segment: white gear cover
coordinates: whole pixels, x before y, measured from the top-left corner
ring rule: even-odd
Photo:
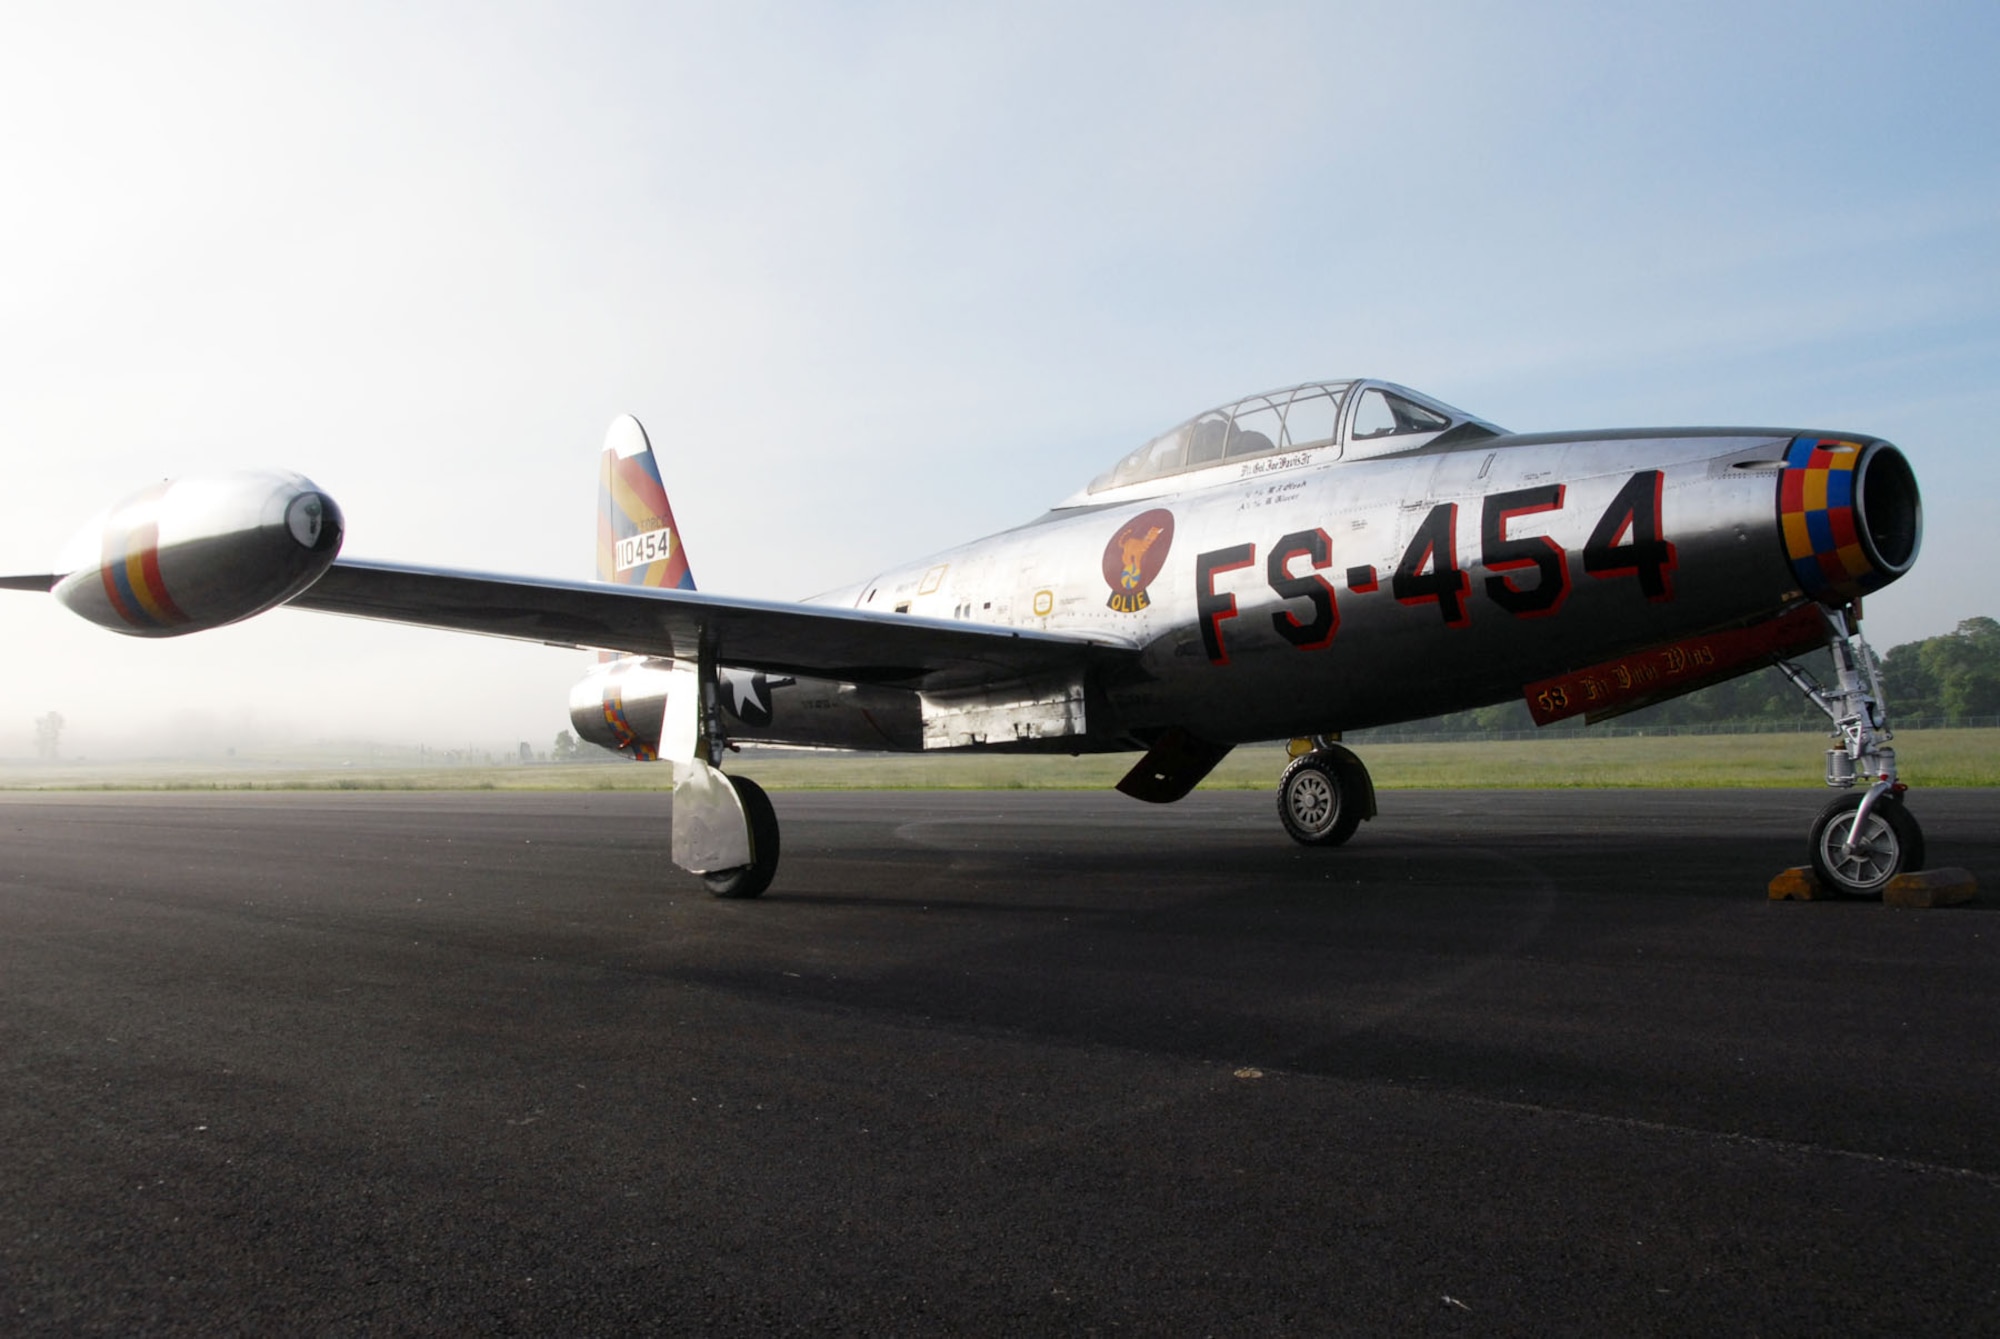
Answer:
[[[697,874],[733,869],[752,864],[748,820],[738,794],[725,775],[719,770],[698,759],[683,763],[676,760],[672,818],[672,859],[676,865]]]

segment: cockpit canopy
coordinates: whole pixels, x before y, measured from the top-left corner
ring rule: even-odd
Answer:
[[[1122,500],[1211,484],[1276,469],[1402,453],[1448,440],[1473,440],[1502,434],[1502,429],[1393,383],[1359,380],[1308,383],[1251,397],[1198,415],[1132,452],[1068,504]]]

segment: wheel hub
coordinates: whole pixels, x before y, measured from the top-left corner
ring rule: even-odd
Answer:
[[[1295,778],[1288,800],[1293,817],[1300,826],[1314,832],[1322,831],[1331,823],[1335,810],[1335,799],[1332,788],[1324,777],[1316,773],[1306,772]]]
[[[1823,850],[1827,865],[1842,878],[1858,887],[1869,887],[1887,880],[1896,870],[1897,845],[1893,832],[1880,817],[1872,814],[1864,821],[1862,832],[1850,843],[1848,839],[1849,825],[1842,823],[1829,824],[1823,838]]]

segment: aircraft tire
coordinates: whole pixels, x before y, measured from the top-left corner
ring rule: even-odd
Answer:
[[[1861,834],[1862,846],[1852,854],[1844,853],[1845,836],[1864,794],[1857,790],[1836,798],[1824,807],[1812,826],[1809,848],[1812,867],[1823,884],[1846,897],[1878,897],[1889,881],[1899,873],[1923,868],[1926,846],[1921,827],[1896,794],[1885,794],[1873,807]]]
[[[1294,759],[1283,772],[1277,790],[1277,808],[1285,831],[1296,841],[1306,845],[1335,846],[1349,840],[1364,817],[1365,772],[1360,772],[1358,761],[1353,763],[1329,751],[1314,751]]]
[[[718,898],[752,899],[764,894],[775,874],[780,856],[780,830],[773,806],[761,786],[747,778],[727,776],[742,803],[749,826],[752,861],[747,865],[700,875],[711,893]]]

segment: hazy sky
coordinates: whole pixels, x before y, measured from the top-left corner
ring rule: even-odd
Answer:
[[[649,426],[702,588],[796,598],[1036,514],[1159,428],[1242,393],[1326,375],[1386,375],[1517,430],[1741,421],[1874,432],[1908,450],[1926,494],[1925,552],[1914,575],[1869,603],[1871,635],[1885,647],[1999,610],[1990,537],[2000,492],[2000,5],[1407,3],[1342,5],[365,5],[38,5],[9,15],[0,75],[0,569],[38,571],[97,507],[159,477],[264,463],[302,470],[342,502],[350,554],[573,578],[590,573],[596,447],[611,416],[632,411]],[[68,752],[134,752],[184,739],[269,746],[293,732],[451,745],[554,737],[578,653],[284,612],[168,643],[114,637],[33,596],[0,594],[0,757],[28,754],[36,714],[62,711]]]

